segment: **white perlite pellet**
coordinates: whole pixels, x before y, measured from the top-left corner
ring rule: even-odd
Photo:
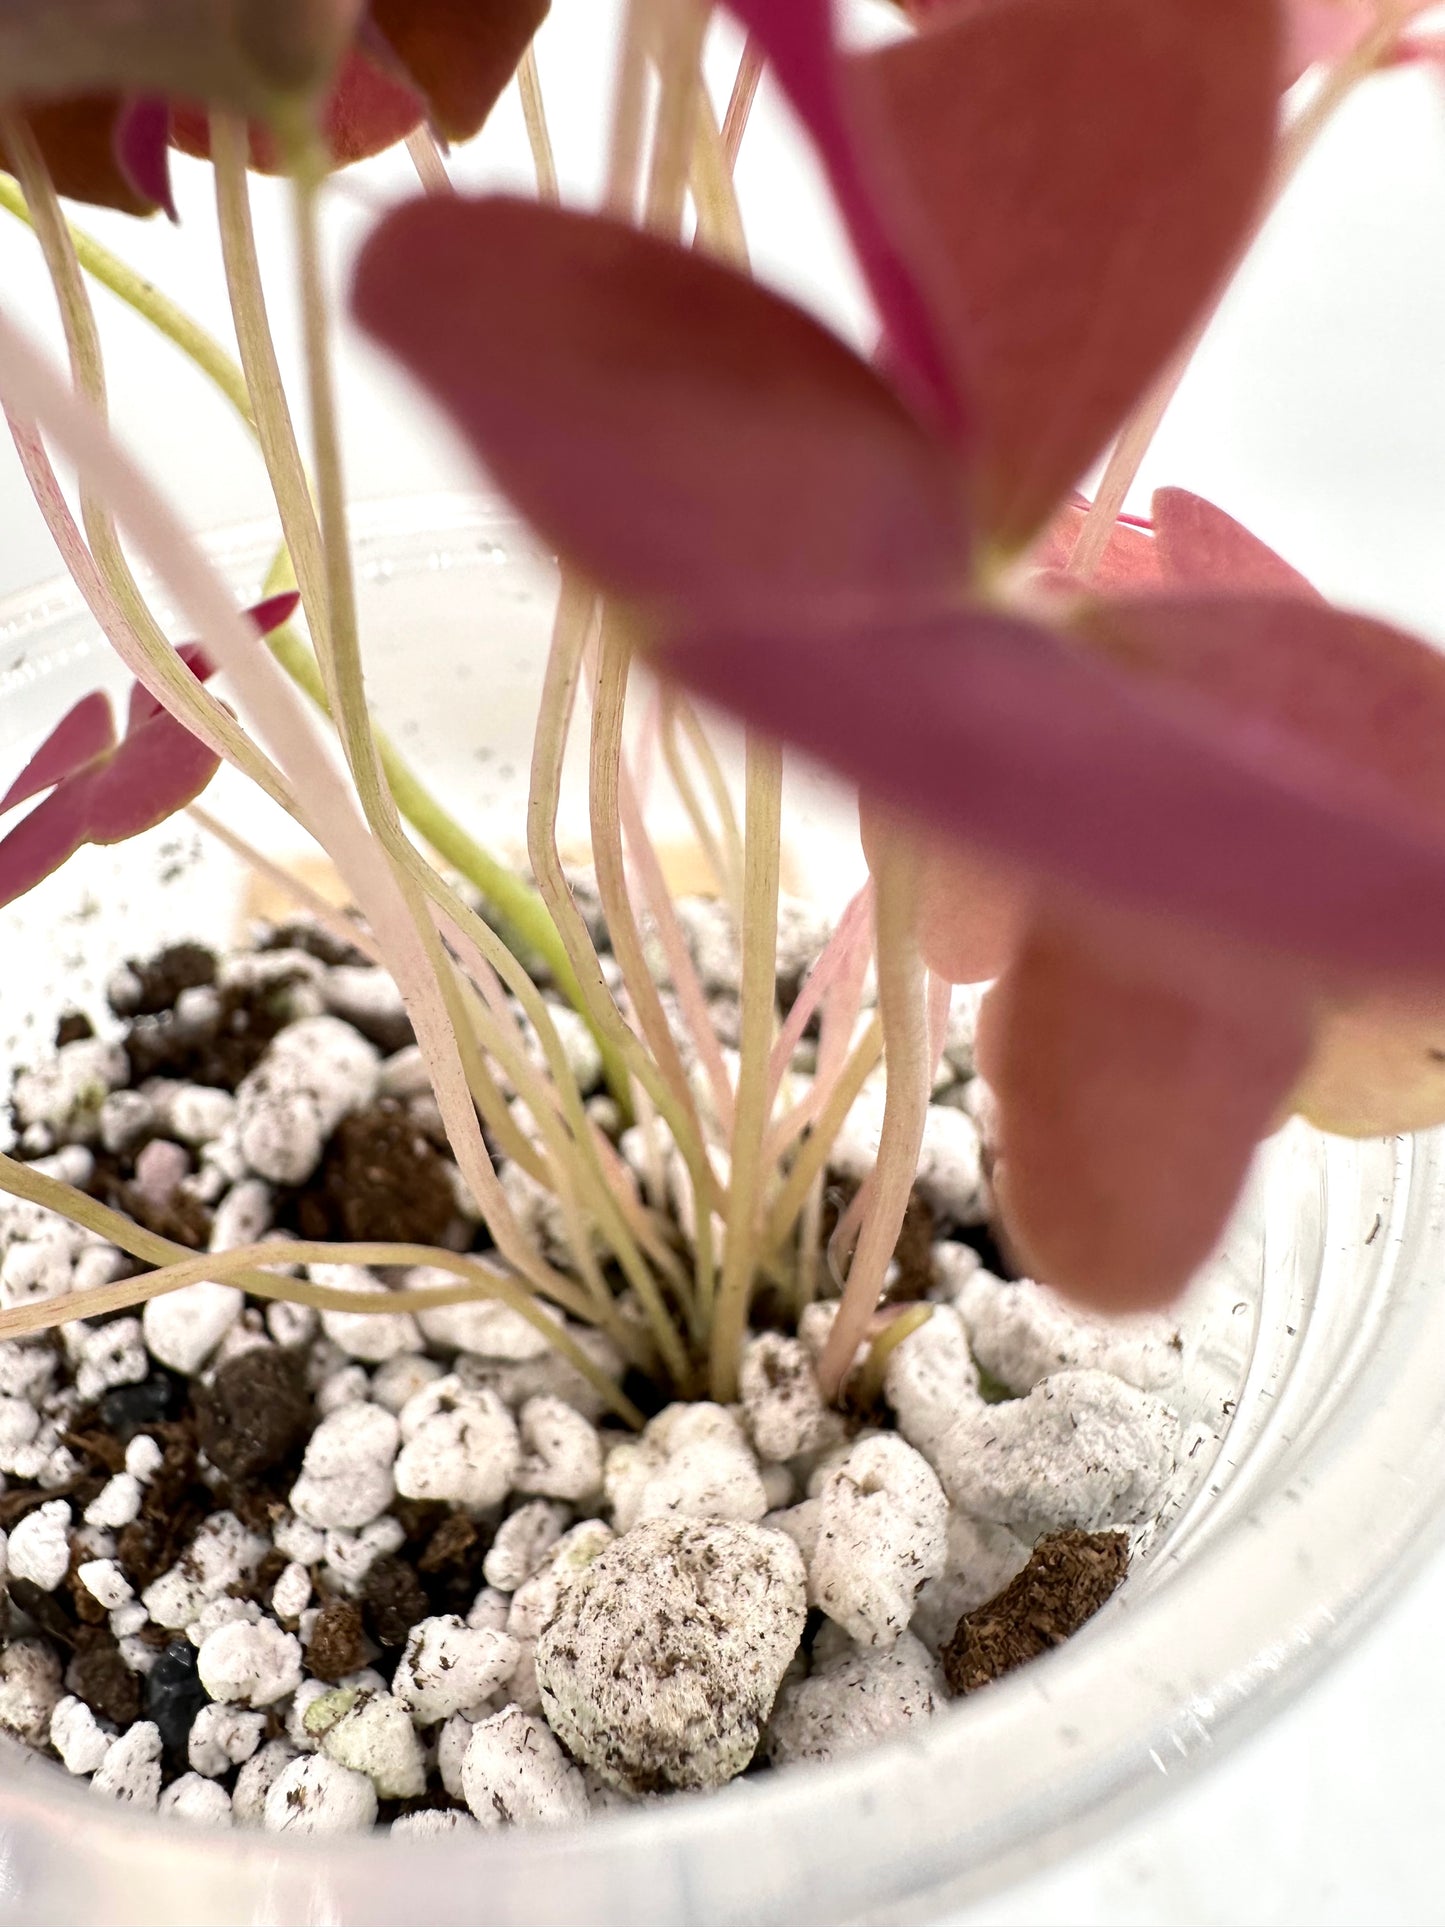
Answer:
[[[513,1308],[496,1300],[481,1300],[427,1310],[417,1314],[417,1324],[428,1342],[441,1352],[464,1352],[499,1361],[520,1362],[539,1358],[551,1348],[546,1333]],[[435,1267],[414,1267],[402,1275],[407,1289],[423,1289],[456,1284],[455,1275]],[[537,1307],[553,1317],[550,1307]]]
[[[328,1530],[325,1536],[325,1583],[352,1596],[360,1590],[369,1572],[378,1559],[399,1551],[405,1539],[404,1527],[392,1515],[382,1515],[356,1533],[335,1529]]]
[[[481,1827],[559,1825],[582,1821],[589,1809],[581,1774],[563,1752],[550,1728],[537,1718],[512,1705],[472,1727],[461,1765],[460,1784],[469,1808]]]
[[[243,1079],[236,1092],[236,1127],[241,1150],[253,1173],[274,1183],[303,1185],[315,1172],[328,1139],[343,1116],[370,1103],[376,1093],[381,1059],[379,1053],[346,1023],[332,1016],[317,1016],[287,1026],[276,1035],[260,1064]]]
[[[478,1824],[473,1816],[458,1809],[420,1810],[399,1817],[390,1824],[390,1833],[393,1838],[429,1840],[439,1838],[461,1832],[475,1832]]]
[[[835,1759],[897,1734],[941,1708],[946,1697],[938,1666],[918,1639],[906,1632],[888,1649],[853,1650],[846,1656],[814,1670],[811,1677],[783,1684],[767,1728],[766,1749],[774,1764]]]
[[[86,1509],[84,1516],[86,1524],[106,1529],[120,1530],[138,1518],[143,1498],[141,1482],[128,1470],[111,1477]]]
[[[535,1358],[508,1361],[465,1352],[457,1356],[456,1371],[466,1384],[495,1390],[509,1408],[515,1411],[532,1397],[555,1395],[593,1422],[601,1418],[606,1406],[595,1386],[555,1349],[551,1347]],[[607,1378],[620,1378],[624,1362],[610,1339],[601,1331],[562,1320],[570,1341],[580,1349]]]
[[[315,1403],[318,1414],[324,1418],[346,1406],[366,1401],[370,1384],[365,1368],[359,1364],[352,1364],[330,1374],[318,1387],[315,1394]]]
[[[483,1574],[489,1585],[505,1593],[513,1592],[538,1569],[569,1523],[570,1514],[567,1507],[541,1499],[522,1505],[500,1523],[483,1562]]]
[[[963,1284],[955,1300],[978,1362],[1015,1395],[1024,1395],[1044,1378],[1063,1370],[1103,1370],[1145,1392],[1167,1393],[1180,1383],[1183,1365],[1182,1340],[1177,1324],[1158,1315],[1106,1320],[1089,1316],[1045,1287],[1028,1280],[1007,1284],[982,1268]]]
[[[659,1519],[644,1522],[606,1548],[563,1592],[555,1613],[541,1631],[536,1652],[537,1681],[546,1718],[573,1755],[614,1786],[635,1790],[719,1785],[741,1772],[751,1759],[783,1675],[796,1649],[806,1615],[806,1576],[801,1555],[788,1537],[745,1522]]]
[[[129,1602],[134,1596],[132,1587],[119,1564],[112,1558],[101,1558],[79,1563],[76,1577],[96,1601],[109,1611]]]
[[[392,1682],[392,1691],[419,1725],[431,1725],[467,1708],[478,1706],[502,1685],[514,1671],[522,1652],[517,1640],[502,1632],[470,1629],[457,1615],[426,1618],[411,1629]]]
[[[491,1585],[486,1585],[478,1592],[467,1614],[466,1624],[473,1629],[505,1630],[510,1611],[511,1601],[507,1593]]]
[[[44,1592],[53,1592],[65,1578],[70,1559],[69,1540],[71,1509],[67,1501],[55,1500],[43,1504],[24,1516],[10,1530],[8,1546],[9,1573],[12,1578],[28,1581]]]
[[[102,1729],[90,1707],[84,1701],[68,1695],[56,1703],[50,1719],[49,1739],[67,1771],[73,1775],[86,1775],[94,1772],[102,1763],[115,1737]]]
[[[232,1512],[225,1511],[216,1513],[202,1523],[183,1558],[142,1592],[141,1602],[156,1625],[181,1631],[196,1621],[206,1605],[250,1581],[268,1548],[265,1540],[247,1530]]]
[[[162,1742],[158,1727],[151,1721],[141,1721],[134,1724],[111,1745],[90,1783],[94,1791],[117,1801],[155,1810],[158,1803],[162,1774],[161,1762]]]
[[[538,1396],[525,1402],[516,1419],[523,1454],[511,1481],[516,1492],[578,1503],[601,1493],[603,1464],[601,1443],[595,1427],[562,1399]]]
[[[259,1241],[271,1227],[273,1220],[273,1199],[270,1187],[259,1178],[243,1178],[229,1189],[218,1205],[213,1218],[209,1248],[214,1253],[223,1253]]]
[[[293,1560],[278,1577],[272,1590],[271,1609],[280,1620],[296,1620],[310,1602],[312,1591],[311,1576],[305,1565]]]
[[[370,1395],[375,1402],[397,1415],[415,1395],[444,1375],[444,1368],[439,1362],[423,1355],[403,1353],[383,1363],[372,1376]]]
[[[55,1707],[63,1696],[60,1663],[51,1648],[38,1640],[12,1639],[0,1651],[0,1728],[35,1747],[44,1746]]]
[[[982,1223],[989,1214],[990,1198],[983,1170],[980,1134],[972,1117],[954,1107],[931,1104],[927,1107],[914,1188],[942,1220],[964,1225]],[[838,1135],[829,1159],[829,1168],[840,1177],[857,1184],[865,1181],[877,1161],[886,1091],[882,1076],[869,1079]]]
[[[263,1746],[239,1767],[232,1793],[232,1810],[235,1826],[262,1827],[266,1799],[272,1786],[287,1766],[299,1757],[296,1749],[287,1739],[278,1737]]]
[[[214,1780],[192,1772],[181,1776],[161,1793],[158,1805],[159,1815],[172,1817],[191,1824],[228,1828],[233,1824],[231,1794]]]
[[[381,1798],[415,1798],[426,1789],[426,1769],[423,1750],[407,1706],[390,1692],[343,1687],[314,1701],[306,1714],[306,1726],[318,1739],[322,1753],[342,1766],[366,1775]]]
[[[205,1280],[150,1299],[143,1309],[142,1320],[146,1346],[156,1361],[188,1376],[198,1371],[240,1317],[244,1304],[244,1294],[237,1288],[210,1280]]]
[[[983,1409],[977,1370],[962,1317],[951,1305],[936,1305],[927,1321],[901,1341],[889,1356],[885,1374],[885,1394],[896,1415],[900,1433],[909,1442],[933,1461],[936,1443],[962,1413]]]
[[[947,1499],[936,1475],[923,1456],[895,1435],[884,1434],[857,1442],[824,1484],[819,1496],[818,1539],[809,1567],[809,1598],[863,1646],[891,1646],[907,1628],[920,1585],[943,1571],[946,1555]]]
[[[87,1331],[81,1343],[75,1363],[75,1386],[83,1400],[97,1400],[107,1391],[120,1385],[138,1383],[147,1376],[150,1368],[142,1338],[142,1324],[138,1318],[126,1317]]]
[[[436,1742],[436,1768],[444,1790],[454,1799],[462,1801],[465,1797],[462,1779],[462,1766],[471,1737],[473,1721],[462,1714],[455,1714],[440,1727]]]
[[[100,1109],[109,1093],[129,1083],[130,1069],[124,1048],[119,1043],[91,1037],[61,1046],[48,1061],[15,1077],[11,1098],[16,1120],[22,1128],[37,1124],[45,1126],[57,1141],[92,1142],[96,1136]]]
[[[372,1403],[350,1404],[321,1420],[307,1445],[300,1476],[290,1493],[290,1505],[305,1523],[321,1528],[338,1527],[355,1530],[367,1525],[390,1505],[396,1490],[392,1471],[400,1435],[397,1417]]]
[[[1025,1567],[1031,1548],[1006,1527],[975,1519],[950,1507],[947,1529],[947,1547],[944,1571],[924,1584],[915,1603],[909,1631],[936,1655],[952,1637],[961,1617],[995,1596]]]
[[[370,1828],[376,1820],[378,1802],[375,1787],[366,1775],[341,1765],[322,1753],[298,1757],[282,1767],[265,1793],[261,1819],[264,1830],[275,1833],[326,1834],[361,1831]]]
[[[161,1466],[164,1457],[162,1448],[154,1438],[147,1434],[138,1434],[125,1449],[125,1473],[139,1485],[149,1483]]]
[[[197,1657],[197,1675],[211,1698],[250,1707],[270,1706],[295,1691],[303,1676],[300,1640],[265,1618],[256,1621],[234,1620],[208,1633],[200,1645]]]
[[[399,1421],[404,1442],[395,1464],[396,1490],[406,1498],[440,1500],[480,1510],[500,1502],[510,1490],[522,1453],[517,1426],[498,1394],[488,1389],[469,1389],[456,1374],[429,1384],[404,1407]]]
[[[417,1353],[423,1349],[423,1340],[414,1317],[393,1312],[359,1313],[324,1311],[319,1315],[322,1329],[349,1358],[376,1365],[408,1353]],[[325,1287],[386,1297],[390,1289],[364,1268],[349,1264],[313,1264],[307,1268],[312,1282]]]
[[[212,1701],[201,1707],[193,1720],[187,1740],[188,1763],[194,1772],[212,1778],[223,1776],[232,1766],[246,1762],[254,1756],[261,1742],[266,1722],[265,1714],[220,1701]]]
[[[671,1516],[757,1522],[769,1508],[755,1457],[736,1416],[724,1406],[701,1402],[671,1405],[651,1420],[638,1441],[619,1444],[607,1456],[603,1483],[617,1529],[625,1533],[640,1521]]]
[[[840,1419],[824,1403],[807,1349],[798,1339],[768,1332],[750,1341],[743,1352],[740,1374],[740,1394],[747,1426],[760,1458],[780,1462],[837,1442],[843,1433]]]
[[[1041,1381],[1026,1397],[961,1413],[932,1447],[932,1459],[951,1501],[965,1512],[1006,1525],[1031,1541],[1049,1532],[1069,1527],[1092,1531],[1142,1522],[1172,1470],[1179,1428],[1176,1414],[1160,1400],[1100,1371],[1061,1372]]]

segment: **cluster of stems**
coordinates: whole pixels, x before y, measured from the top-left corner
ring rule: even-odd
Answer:
[[[765,1286],[797,1315],[825,1283],[843,1293],[820,1374],[834,1395],[868,1342],[865,1383],[918,1312],[886,1320],[877,1309],[912,1185],[950,991],[924,969],[914,938],[911,869],[902,852],[874,851],[874,882],[850,904],[785,1017],[777,1005],[776,950],[783,806],[782,755],[770,741],[748,740],[740,809],[702,721],[680,693],[666,688],[633,717],[634,643],[622,614],[564,566],[536,724],[525,834],[531,882],[498,861],[439,803],[372,719],[366,694],[332,372],[333,319],[318,235],[327,171],[320,153],[298,155],[290,183],[310,446],[303,450],[275,349],[252,224],[245,126],[222,112],[211,120],[216,215],[237,349],[234,357],[164,295],[67,220],[22,116],[0,114],[15,179],[0,177],[0,204],[33,227],[65,326],[70,378],[55,374],[0,309],[0,392],[20,461],[62,556],[98,625],[132,674],[225,761],[259,785],[330,858],[352,902],[342,913],[198,806],[196,820],[392,974],[404,999],[458,1163],[496,1247],[485,1262],[430,1248],[286,1245],[287,1272],[274,1268],[274,1246],[196,1258],[13,1159],[0,1159],[0,1186],[97,1231],[153,1269],[106,1290],[0,1312],[0,1337],[106,1311],[208,1277],[334,1309],[377,1310],[377,1301],[289,1276],[296,1263],[431,1264],[454,1274],[456,1286],[390,1295],[397,1313],[484,1295],[514,1304],[596,1382],[600,1374],[541,1304],[605,1331],[626,1363],[680,1395],[732,1399],[754,1296]],[[101,284],[159,328],[225,395],[254,437],[275,501],[281,541],[268,587],[296,586],[305,623],[258,640],[164,498],[107,433],[105,369],[90,283]],[[603,198],[608,213],[748,267],[732,173],[760,72],[748,45],[721,115],[701,77],[707,10],[693,0],[630,0],[625,13]],[[737,929],[741,1042],[733,1067],[720,1049],[646,817],[651,769],[666,770]],[[591,850],[616,969],[607,976],[565,875],[556,831],[564,754],[573,731],[588,731]],[[822,1249],[823,1183],[835,1134],[881,1059],[888,1085],[877,1165]],[[586,1107],[537,980],[569,1000],[594,1032],[614,1102],[648,1147],[639,1183]],[[1126,424],[1082,531],[1071,567],[1090,574],[1188,355]],[[130,564],[123,533],[229,677],[239,715],[192,677],[171,647]],[[1409,9],[1384,7],[1378,29],[1321,84],[1282,148],[1279,186]],[[571,1252],[565,1269],[552,1261],[511,1210],[490,1146],[554,1196]],[[540,197],[559,193],[540,79],[531,54],[516,75]],[[424,191],[452,193],[445,157],[424,131],[407,143]],[[805,1027],[818,1020],[817,1074],[799,1087],[789,1068]],[[51,463],[52,445],[79,473],[78,519]],[[598,1384],[616,1414],[638,1420],[618,1384]],[[660,950],[673,996],[665,1004],[648,964]],[[691,1202],[685,1239],[673,1205],[681,1184]],[[863,1003],[870,962],[876,967],[876,1009]]]
[[[93,617],[130,672],[222,758],[257,784],[332,861],[352,902],[340,911],[197,804],[196,821],[394,976],[424,1055],[454,1155],[495,1245],[485,1262],[430,1247],[287,1244],[285,1270],[265,1243],[221,1256],[191,1254],[14,1159],[0,1157],[0,1187],[73,1219],[154,1268],[103,1290],[0,1312],[0,1338],[114,1310],[208,1277],[332,1310],[376,1309],[376,1300],[291,1275],[309,1261],[439,1266],[456,1285],[389,1294],[397,1313],[484,1296],[509,1302],[566,1353],[629,1423],[639,1414],[542,1305],[604,1330],[628,1365],[681,1395],[733,1399],[752,1298],[763,1284],[799,1314],[829,1276],[848,1286],[824,1375],[837,1392],[861,1340],[887,1341],[875,1313],[912,1179],[947,987],[930,997],[911,935],[903,865],[853,900],[784,1019],[777,1002],[776,958],[783,796],[781,752],[770,741],[748,741],[740,807],[703,722],[680,693],[664,688],[638,723],[628,626],[590,586],[563,569],[535,732],[525,835],[532,882],[496,859],[433,796],[373,720],[366,695],[332,373],[333,319],[318,237],[326,170],[319,154],[299,156],[290,185],[310,446],[303,450],[275,348],[252,223],[245,125],[223,112],[212,116],[215,210],[236,342],[234,356],[150,283],[67,220],[23,116],[0,115],[15,178],[0,177],[0,204],[34,229],[65,328],[70,380],[55,375],[0,312],[0,391],[19,458],[51,533]],[[159,492],[107,433],[105,366],[90,285],[100,283],[157,327],[227,397],[254,438],[276,506],[281,541],[267,585],[296,587],[305,622],[257,639]],[[633,0],[624,25],[605,190],[608,211],[746,266],[747,250],[731,174],[760,72],[755,50],[745,47],[725,114],[717,115],[701,77],[704,11]],[[721,1049],[646,819],[652,765],[666,770],[737,929],[741,1040],[734,1067]],[[886,1047],[890,1082],[879,1167],[822,1251],[823,1189],[831,1142]],[[607,977],[564,871],[556,831],[564,752],[576,729],[588,730],[590,826],[596,878],[616,967]],[[614,1103],[644,1134],[646,1176],[636,1181],[586,1106],[537,980],[570,1001],[594,1032]],[[231,680],[239,715],[188,674],[163,632],[127,552],[138,551]],[[571,1262],[557,1265],[518,1221],[496,1172],[493,1149],[552,1194],[566,1230]],[[541,197],[558,194],[538,69],[530,54],[516,76]],[[446,159],[424,131],[407,142],[424,190],[451,193]],[[798,1086],[790,1070],[798,1040],[818,1021],[817,1075]],[[79,474],[78,517],[52,466],[52,446]],[[649,970],[649,939],[665,958],[672,1014]],[[864,984],[877,949],[878,1012],[864,1009]],[[692,1202],[685,1239],[673,1203],[681,1185]],[[326,734],[342,749],[345,776],[321,747]]]

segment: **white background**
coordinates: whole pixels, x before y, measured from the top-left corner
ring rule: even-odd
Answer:
[[[1375,79],[1338,118],[1285,201],[1221,314],[1150,458],[1144,483],[1184,483],[1210,496],[1269,539],[1331,594],[1445,640],[1445,88],[1418,70]],[[1004,1898],[951,1918],[957,1922],[1445,1923],[1438,1845],[1444,1820],[1445,1560],[1437,1555],[1368,1636],[1293,1712],[1138,1825]],[[138,322],[100,295],[115,420],[198,530],[265,515],[270,504],[256,457],[223,404]],[[765,88],[743,151],[738,177],[758,270],[862,339],[868,325],[856,281],[798,138]],[[349,477],[356,499],[470,485],[476,474],[451,436],[364,345],[348,338],[341,361]],[[538,46],[544,86],[567,190],[591,192],[604,131],[613,11],[595,0],[559,0]],[[87,224],[223,337],[229,332],[203,168],[180,164],[181,230],[86,214]],[[57,562],[15,465],[0,451],[0,595],[54,575]],[[346,255],[375,210],[413,186],[405,156],[393,155],[348,176],[330,217],[340,288]],[[52,305],[29,237],[0,212],[0,284],[7,309],[55,340]],[[529,177],[520,113],[512,96],[453,171],[462,183],[526,185]],[[276,331],[293,367],[284,198],[269,184],[256,193]]]

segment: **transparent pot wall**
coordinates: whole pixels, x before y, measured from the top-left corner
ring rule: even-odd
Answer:
[[[0,1924],[336,1922],[338,1927],[610,1923],[624,1926],[877,1920],[889,1903],[981,1892],[1100,1831],[1296,1692],[1426,1547],[1445,1492],[1445,1187],[1439,1138],[1348,1146],[1293,1127],[1272,1143],[1223,1250],[1191,1294],[1179,1464],[1122,1594],[1068,1646],[891,1745],[835,1766],[762,1775],[710,1797],[672,1800],[565,1834],[514,1833],[392,1846],[385,1837],[282,1841],[256,1833],[205,1834],[111,1806],[36,1757],[0,1743]],[[532,724],[555,587],[550,564],[508,520],[477,503],[449,498],[359,511],[354,524],[371,689],[383,720],[438,794],[498,849],[517,852]],[[105,977],[118,961],[184,935],[220,942],[245,916],[245,872],[185,817],[118,851],[89,851],[1,917],[0,1051],[6,1073],[47,1049],[56,1015],[70,1002],[101,1015]],[[67,586],[0,607],[0,751],[12,771],[79,694],[126,683]],[[857,839],[827,782],[802,769],[791,775],[786,840],[794,887],[837,902],[859,875]],[[224,773],[205,804],[270,852],[294,857],[299,833]],[[214,547],[241,594],[253,592],[271,550],[266,531],[247,531]],[[570,770],[562,820],[563,843],[586,840],[585,770]]]

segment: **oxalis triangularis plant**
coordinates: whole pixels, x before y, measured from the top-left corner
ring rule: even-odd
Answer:
[[[395,976],[498,1263],[417,1247],[287,1244],[288,1259],[441,1265],[456,1286],[391,1294],[397,1312],[492,1295],[540,1325],[626,1419],[638,1413],[542,1306],[604,1328],[627,1360],[680,1394],[732,1399],[751,1300],[765,1279],[804,1304],[818,1277],[816,1202],[832,1139],[881,1051],[888,1081],[879,1160],[829,1245],[843,1298],[820,1373],[836,1396],[861,1344],[900,1333],[877,1309],[911,1189],[951,985],[988,979],[977,1050],[999,1112],[993,1182],[1006,1238],[1038,1276],[1104,1310],[1166,1303],[1215,1245],[1259,1141],[1293,1110],[1329,1129],[1371,1135],[1445,1120],[1439,1049],[1445,969],[1445,663],[1420,640],[1331,605],[1219,507],[1165,488],[1146,521],[1121,514],[1129,484],[1197,339],[1264,215],[1335,108],[1378,67],[1436,53],[1421,5],[1385,0],[918,0],[878,46],[851,51],[828,0],[730,0],[745,52],[722,114],[699,78],[710,9],[691,0],[628,0],[602,207],[560,205],[532,39],[546,0],[136,0],[0,4],[4,205],[33,224],[66,325],[68,378],[0,310],[0,394],[34,494],[95,619],[137,682],[123,735],[99,695],[76,706],[2,800],[6,811],[49,792],[0,843],[0,888],[10,900],[88,841],[117,841],[194,802],[223,760],[253,779],[329,853],[355,904],[344,933]],[[447,414],[563,566],[551,655],[537,720],[527,832],[534,885],[514,876],[449,819],[371,723],[364,686],[331,371],[332,300],[319,265],[318,216],[332,171],[404,139],[422,190],[375,223],[349,289],[353,314]],[[109,284],[207,370],[255,431],[285,537],[268,602],[242,614],[143,468],[107,434],[103,361],[87,278]],[[662,680],[668,729],[709,755],[690,698],[716,703],[747,729],[744,823],[698,817],[739,920],[741,1045],[735,1078],[715,1045],[623,745],[630,672],[642,661]],[[877,345],[864,356],[751,276],[731,172],[760,75],[783,92],[815,145],[877,311]],[[775,996],[783,744],[801,746],[857,786],[870,879],[781,1023]],[[60,195],[146,214],[170,206],[168,148],[209,157],[239,361],[65,218]],[[90,1227],[154,1268],[118,1285],[0,1314],[4,1336],[107,1311],[206,1277],[332,1309],[376,1311],[377,1299],[278,1275],[273,1246],[195,1256],[9,1158],[0,1185]],[[538,957],[596,1034],[617,1103],[673,1139],[696,1201],[689,1244],[660,1221],[588,1114],[530,970]],[[291,175],[312,445],[302,451],[274,351],[249,215],[247,167]],[[614,999],[562,870],[555,829],[561,762],[580,687],[590,687],[593,858],[625,994]],[[536,159],[537,199],[453,193],[445,145],[473,136],[515,74]],[[563,1274],[520,1227],[494,1171],[484,1132],[556,1193],[577,1262]],[[701,1103],[644,959],[643,921],[656,929],[708,1090]],[[197,642],[173,648],[130,569],[121,535],[153,566]],[[784,1082],[794,1045],[821,1011],[819,1076],[800,1101]],[[479,886],[506,941],[457,894],[457,874]],[[857,1023],[868,952],[877,963],[877,1017]],[[79,519],[50,462],[54,446],[78,473]],[[531,1113],[526,1136],[502,1093],[506,1078]],[[509,999],[536,1029],[535,1062]]]

